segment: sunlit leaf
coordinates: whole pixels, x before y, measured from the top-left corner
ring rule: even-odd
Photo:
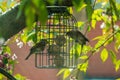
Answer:
[[[103,38],[103,36],[98,36],[94,38],[92,39],[94,40],[98,40]]]
[[[75,46],[75,55],[76,59],[79,57],[81,53],[80,54],[81,50],[81,45],[80,45],[76,43]]]
[[[27,34],[23,33],[21,35],[21,39],[25,44],[27,41]]]
[[[88,67],[88,60],[87,62],[80,64],[78,64],[78,69],[84,72],[86,72],[86,71]]]
[[[115,47],[114,47],[116,52],[118,52],[118,51],[120,48],[120,40],[117,39],[115,43]]]
[[[5,76],[4,75],[0,73],[0,80],[2,80]]]
[[[86,5],[84,2],[84,0],[79,0],[81,1],[75,0],[73,0],[73,3],[75,7],[77,10],[77,11],[81,11]]]
[[[71,6],[69,9],[70,14],[73,14],[73,8]]]
[[[3,46],[3,52],[6,53],[10,54],[11,52],[11,50],[9,46]]]
[[[120,68],[120,60],[118,60],[115,65],[115,69],[117,72]]]
[[[21,75],[22,74],[16,74],[15,77],[17,80],[26,80],[26,77]]]
[[[87,59],[89,57],[86,55],[82,56],[81,55],[80,59]]]
[[[65,70],[66,69],[61,69],[57,74],[57,76],[61,75]]]
[[[109,52],[110,56],[112,60],[113,64],[115,64],[117,60],[116,59],[116,55],[112,50],[110,51]]]
[[[97,21],[96,20],[92,20],[91,25],[94,30],[96,26],[96,24]]]
[[[82,27],[84,24],[84,22],[79,21],[77,22],[78,26],[78,27]]]
[[[65,78],[69,77],[70,73],[70,70],[68,69],[67,68],[64,72],[63,79],[67,79]]]
[[[100,40],[95,44],[95,48],[97,48],[101,46],[105,41],[106,40],[102,39]]]
[[[84,45],[83,48],[82,52],[84,53],[82,54],[86,54],[93,48],[89,45]]]
[[[104,48],[101,53],[100,57],[103,62],[105,62],[108,58],[108,52],[106,48]]]

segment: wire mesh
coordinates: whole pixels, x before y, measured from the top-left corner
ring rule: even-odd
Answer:
[[[36,54],[35,59],[35,66],[38,68],[73,68],[77,65],[76,64],[73,46],[74,46],[75,42],[72,40],[67,36],[66,37],[66,32],[71,31],[69,30],[77,29],[77,24],[75,19],[74,16],[69,13],[68,9],[64,6],[48,6],[48,11],[49,13],[47,23],[44,25],[40,24],[40,21],[37,28],[40,39],[47,39],[49,43],[48,42],[47,46],[42,53],[38,54]]]

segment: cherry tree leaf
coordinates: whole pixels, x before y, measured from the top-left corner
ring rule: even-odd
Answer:
[[[108,53],[107,49],[104,48],[101,53],[100,57],[103,62],[105,62],[106,61],[108,57]]]

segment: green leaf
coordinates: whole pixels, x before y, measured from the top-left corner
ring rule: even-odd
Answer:
[[[47,22],[48,14],[47,9],[43,0],[32,0],[33,4],[35,5],[34,8],[36,11],[37,17],[38,15],[38,20],[40,20],[41,24],[45,24],[46,20]]]
[[[115,79],[118,80],[120,80],[120,78]]]
[[[91,0],[84,0],[84,2],[85,2],[87,6],[86,7],[86,12],[88,19],[88,21],[91,21],[93,11],[92,4]]]
[[[57,76],[62,74],[65,70],[66,69],[61,69],[57,74]]]
[[[80,59],[87,59],[89,57],[86,55],[82,56],[81,55]]]
[[[75,55],[76,59],[79,57],[81,53],[80,54],[81,50],[81,45],[80,45],[76,43],[75,46]]]
[[[78,27],[82,27],[84,24],[84,22],[79,21],[77,22],[78,26]]]
[[[26,80],[26,77],[21,75],[22,74],[16,74],[15,77],[17,80]]]
[[[108,52],[106,48],[104,48],[101,53],[100,57],[103,62],[105,62],[107,60],[108,56]]]
[[[111,50],[112,51],[109,51],[111,59],[112,59],[113,64],[115,64],[117,60],[115,59],[117,58],[115,53]]]
[[[116,0],[109,0],[110,3],[114,11],[116,16],[117,16],[118,19],[119,17],[118,11],[116,5]]]
[[[11,52],[11,50],[9,46],[3,46],[3,53],[7,53],[10,54]]]
[[[6,64],[8,63],[8,59],[7,58],[3,58],[3,63]]]
[[[98,36],[94,38],[92,39],[94,40],[99,40],[103,38],[103,36]]]
[[[37,35],[35,31],[34,30],[30,32],[27,36],[27,41],[32,40],[35,44],[37,41]]]
[[[97,21],[96,20],[92,20],[91,25],[94,30],[96,26],[96,24]]]
[[[21,35],[21,39],[25,44],[27,40],[27,34],[26,33],[22,33]]]
[[[68,69],[67,68],[64,72],[63,79],[66,79],[70,74],[70,70]]]
[[[33,24],[35,20],[35,11],[32,6],[28,5],[29,6],[26,6],[25,14],[26,18],[27,27],[30,31],[32,28]]]
[[[87,62],[80,64],[78,64],[78,69],[84,72],[86,72],[86,71],[88,67],[88,60]]]
[[[20,4],[18,13],[17,14],[17,18],[16,16],[17,19],[21,16],[22,12],[25,7],[25,5],[30,1],[28,0],[22,0]]]
[[[86,5],[84,2],[84,0],[73,0],[73,4],[77,10],[77,11],[81,11]]]
[[[5,76],[4,75],[0,73],[0,80],[4,80],[3,79]]]
[[[115,69],[117,72],[120,68],[120,61],[119,59],[116,63],[115,68]]]
[[[101,46],[104,42],[105,40],[104,39],[100,39],[95,45],[95,48],[97,48]]]

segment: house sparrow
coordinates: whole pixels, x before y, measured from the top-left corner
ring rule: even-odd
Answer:
[[[75,39],[75,42],[80,44],[81,45],[81,49],[80,56],[82,55],[83,46],[85,45],[88,40],[89,43],[89,41],[80,31],[76,29],[77,30],[72,30],[66,33],[66,35],[67,35],[73,39],[74,41]]]
[[[86,44],[86,41],[90,42],[89,41],[79,30],[72,30],[66,33],[66,35],[67,35],[73,39],[76,40],[74,41],[82,45]]]
[[[64,45],[66,43],[66,39],[64,35],[57,35],[55,39],[55,41],[56,45],[60,46],[60,47]]]
[[[49,44],[48,53],[51,55],[57,55],[60,49],[61,48],[57,45],[54,44],[50,45]]]
[[[64,57],[63,57],[58,54],[59,55],[55,55],[54,62],[54,63],[56,67],[60,67],[64,66]]]
[[[48,43],[47,39],[41,39],[40,42],[36,43],[30,50],[30,52],[26,58],[24,59],[26,60],[33,54],[38,53],[42,53],[40,52],[44,51],[45,48]]]

